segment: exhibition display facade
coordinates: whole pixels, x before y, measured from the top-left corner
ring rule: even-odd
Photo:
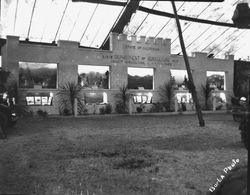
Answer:
[[[40,109],[47,111],[50,114],[59,114],[57,93],[61,84],[68,82],[78,83],[82,88],[82,95],[84,104],[89,107],[88,113],[98,113],[97,105],[110,104],[114,109],[115,105],[115,94],[119,92],[119,88],[127,85],[135,106],[133,112],[136,112],[136,105],[145,104],[149,110],[151,104],[160,102],[159,89],[163,84],[171,79],[175,79],[175,96],[174,101],[178,104],[185,103],[187,110],[194,110],[191,93],[190,95],[187,84],[188,80],[184,60],[181,55],[175,55],[171,54],[171,40],[158,38],[157,39],[142,37],[128,37],[124,34],[120,35],[113,33],[110,36],[110,50],[103,50],[80,47],[78,42],[60,40],[57,44],[43,44],[20,41],[19,37],[7,36],[7,42],[2,48],[2,68],[11,72],[8,83],[17,83],[20,96],[19,102],[28,106],[35,112]],[[213,97],[217,97],[219,103],[226,103],[233,94],[233,82],[234,60],[232,55],[225,56],[225,59],[218,59],[208,58],[206,53],[195,52],[189,59],[195,86],[202,105],[205,103],[202,87],[208,81],[211,88],[213,88]]]

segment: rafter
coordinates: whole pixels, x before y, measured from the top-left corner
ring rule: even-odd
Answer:
[[[202,23],[214,25],[227,27],[238,28],[232,23],[216,22],[214,21],[202,19],[196,18],[180,15],[177,15],[179,16],[179,19],[189,21]],[[166,17],[174,18],[174,14],[168,13],[169,12],[164,12],[147,8],[145,7],[140,6],[139,5],[138,10],[148,13],[161,16]],[[249,27],[246,28],[249,29],[250,29],[250,25]]]
[[[113,29],[112,28],[112,32],[121,33],[122,33],[124,28],[130,21],[132,14],[136,12],[136,11],[139,6],[140,0],[134,1],[136,0],[129,0],[127,4],[123,13],[116,24],[115,25]]]
[[[58,34],[61,27],[62,22],[64,18],[66,11],[67,8],[70,0],[68,0],[63,12],[63,15],[62,16],[58,27],[54,38],[54,43],[56,40],[56,38]]]
[[[242,31],[237,37],[236,37],[227,43],[220,51],[213,55],[215,56],[222,52],[223,50],[233,42],[239,38],[241,36],[243,36],[241,35],[247,32],[247,30]],[[235,52],[236,53],[238,50],[235,51]]]
[[[29,38],[30,31],[33,18],[35,8],[36,4],[36,0],[35,0],[33,5],[31,17],[28,30],[27,36],[26,40],[30,39]]]
[[[92,20],[94,16],[99,5],[98,3],[95,7],[95,8],[91,16],[85,29],[80,39],[79,43],[81,43],[82,40],[85,35],[86,32],[90,24],[90,23]]]
[[[224,34],[229,30],[232,29],[230,27],[226,29],[222,32],[209,43],[200,51],[203,52],[208,48],[209,48],[209,46],[213,44],[216,40]]]
[[[108,5],[119,6],[126,6],[127,3],[125,2],[107,1],[109,0],[72,0],[72,2],[85,2],[89,3],[102,4]]]
[[[112,31],[112,29],[113,29],[115,25],[118,21],[125,9],[125,7],[123,7],[123,8],[120,12],[118,17],[117,17],[115,22],[109,32],[106,36],[100,48],[103,49],[109,49],[109,35]]]
[[[16,24],[17,14],[18,10],[19,0],[17,0],[16,5],[15,15],[14,22],[14,27],[13,32],[15,35],[15,30]]]
[[[133,34],[135,35],[139,29],[140,29],[142,25],[148,17],[149,16],[149,12],[142,21],[141,23],[137,28]],[[151,9],[154,9],[155,5],[156,6],[158,2],[157,0],[156,2]]]
[[[165,24],[154,37],[155,38],[161,33],[164,28],[168,25],[172,18],[170,18]],[[182,8],[185,3],[184,1],[181,6],[178,8],[177,12]]]
[[[129,23],[133,13],[136,12],[136,11],[139,6],[140,0],[129,0],[126,5],[124,10],[116,24],[115,24],[111,30],[111,32],[114,32],[120,34],[122,33],[125,26]],[[109,40],[110,39],[106,39],[103,43],[101,47],[103,49],[107,49],[109,42],[108,44]]]
[[[210,3],[195,17],[197,18],[206,10],[210,7],[212,3]],[[182,34],[183,33],[190,27],[192,23],[190,23],[182,30]],[[176,36],[176,37],[173,41],[172,39],[171,46],[178,38],[178,36]],[[191,11],[192,10],[194,10],[192,9],[196,6],[192,7]]]

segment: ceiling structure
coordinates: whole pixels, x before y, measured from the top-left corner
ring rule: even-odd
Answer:
[[[167,1],[121,0],[1,0],[0,38],[5,40],[7,35],[19,36],[21,40],[42,43],[55,43],[59,40],[69,40],[79,42],[82,47],[106,49],[108,45],[108,39],[110,32],[114,32],[137,36],[171,38],[171,54],[182,54],[171,2]],[[205,52],[212,55],[216,58],[224,58],[225,54],[231,54],[235,55],[235,59],[250,60],[250,27],[247,29],[240,29],[235,26],[232,21],[232,17],[235,9],[240,0],[225,0],[222,2],[191,2],[177,1],[175,2],[180,20],[185,44],[188,55],[190,55],[194,52]]]

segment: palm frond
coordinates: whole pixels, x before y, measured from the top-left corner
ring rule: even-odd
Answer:
[[[74,103],[75,99],[80,100],[82,96],[81,97],[81,92],[82,88],[78,83],[72,82],[67,82],[60,85],[59,86],[59,90],[57,94],[59,97],[59,103],[58,101],[59,106],[59,110],[62,111],[65,109],[71,110],[72,114],[74,114]]]

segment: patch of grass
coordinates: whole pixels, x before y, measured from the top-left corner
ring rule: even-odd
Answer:
[[[184,194],[201,195],[206,193],[220,175],[225,167],[229,165],[232,159],[240,159],[240,164],[247,163],[247,152],[240,140],[240,134],[238,130],[238,123],[234,122],[231,115],[205,115],[206,127],[200,128],[196,117],[187,115],[177,116],[119,116],[115,117],[107,116],[76,118],[55,118],[49,117],[44,120],[37,118],[21,118],[17,125],[8,131],[8,139],[0,142],[0,193],[49,194],[61,194],[118,195],[133,194],[139,195],[176,194],[180,195]]]
[[[125,158],[123,159],[119,162],[115,163],[113,167],[116,169],[121,169],[119,168],[127,169],[131,169],[131,170],[135,169],[139,169],[151,166],[152,165],[152,161],[151,163],[148,159],[138,158]]]

